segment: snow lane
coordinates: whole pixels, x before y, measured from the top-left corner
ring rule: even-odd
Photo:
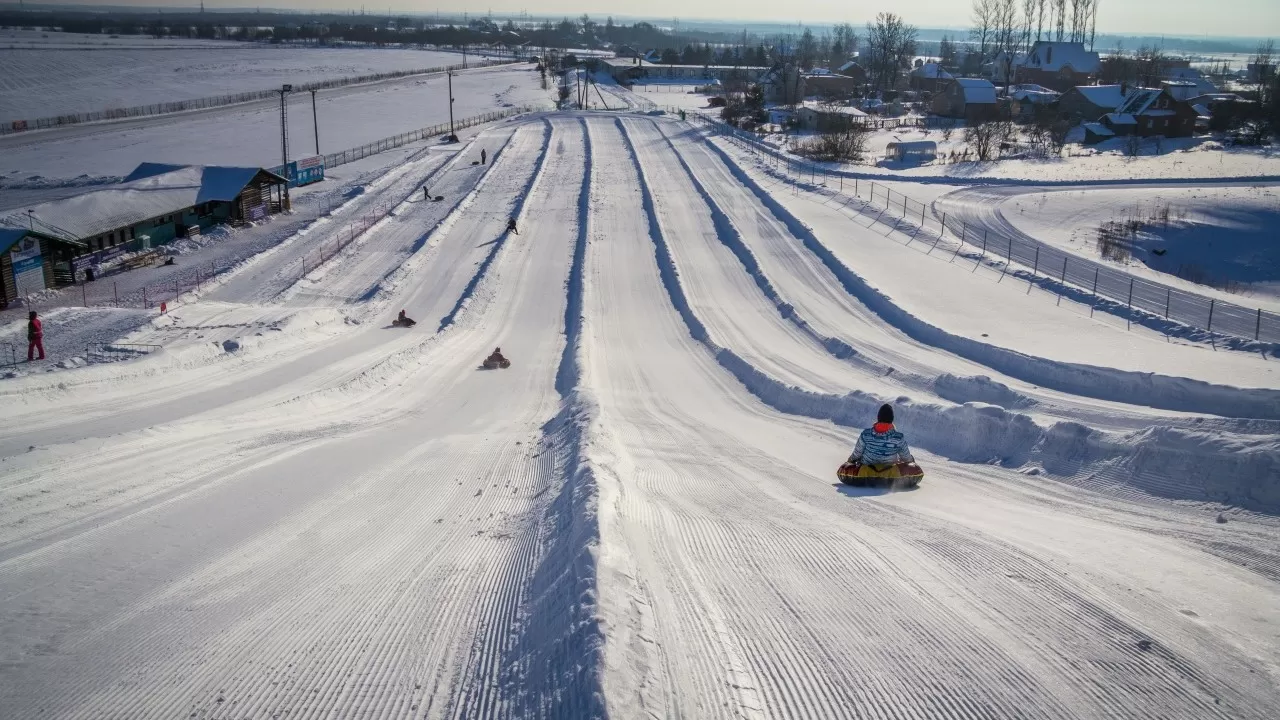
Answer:
[[[663,138],[648,120],[625,121],[623,128],[636,146],[640,167],[653,191],[655,209],[666,235],[672,238],[671,251],[697,316],[704,321],[714,341],[734,348],[752,361],[770,369],[781,381],[827,392],[845,392],[853,368],[831,356],[793,323],[786,322],[746,273],[737,259],[724,245],[720,236],[733,233],[737,230],[705,203]]]
[[[582,184],[581,127],[575,123],[551,135],[561,152],[548,156],[545,183],[536,183],[530,206],[539,208],[515,243],[505,245],[443,343],[427,349],[430,365],[410,365],[397,401],[403,419],[305,435],[283,455],[285,438],[263,437],[260,443],[277,455],[263,466],[235,472],[193,496],[180,497],[81,537],[0,562],[0,588],[25,588],[18,614],[0,616],[0,636],[13,637],[16,621],[30,641],[8,646],[22,666],[0,692],[1,715],[24,718],[40,709],[66,717],[96,716],[102,708],[126,708],[130,717],[166,717],[194,712],[258,717],[288,710],[293,717],[402,715],[431,709],[442,716],[496,717],[518,700],[522,679],[508,672],[514,659],[507,654],[524,603],[526,580],[544,548],[543,509],[564,458],[538,431],[559,404],[553,383],[563,347],[564,287],[578,215],[577,197],[558,190]],[[166,467],[157,451],[170,446],[176,455],[220,444],[207,419],[213,442],[190,435],[157,446],[131,467]],[[499,374],[475,371],[479,357],[499,342],[514,349],[515,367]],[[512,204],[528,176],[512,165],[513,182],[488,186],[487,208]],[[548,141],[540,128],[528,128],[531,142],[514,149],[528,168]],[[266,406],[254,414],[274,415],[282,430],[307,421]],[[460,223],[448,237],[469,248],[477,239]],[[35,655],[40,643],[76,650],[71,654]],[[73,611],[55,615],[45,611],[54,596]],[[408,297],[431,298],[431,288],[415,288]],[[85,593],[117,600],[92,603]],[[78,671],[63,672],[73,656]],[[500,233],[500,218],[487,222]]]
[[[740,183],[747,184],[831,271],[850,294],[874,309],[880,320],[919,341],[984,364],[1029,383],[1090,398],[1118,400],[1176,411],[1270,418],[1279,413],[1270,364],[1244,353],[1220,353],[1213,364],[1204,363],[1206,348],[1168,343],[1165,337],[1139,331],[1130,333],[1088,318],[1087,306],[1080,312],[1062,312],[1041,296],[1027,297],[1007,283],[999,284],[938,260],[921,260],[921,253],[895,242],[848,230],[855,227],[841,208],[818,202],[807,192],[796,198],[784,192],[768,197],[749,171],[735,166],[731,170]],[[1097,347],[1120,348],[1108,365],[1097,365]],[[987,331],[997,332],[1004,340],[977,339]],[[728,162],[731,155],[713,142],[710,146]],[[996,315],[987,310],[993,307],[1002,308]]]
[[[935,495],[940,509],[961,496],[971,521],[978,520],[984,492],[949,479],[948,464],[925,457],[936,478],[918,492],[879,498],[869,492],[842,498],[823,480],[850,439],[823,423],[780,415],[762,406],[726,375],[671,305],[674,297],[652,265],[654,247],[642,193],[651,191],[629,165],[626,141],[612,124],[592,123],[601,185],[615,187],[605,211],[592,217],[597,241],[589,257],[587,375],[600,400],[601,436],[589,452],[611,481],[601,486],[602,584],[601,604],[613,640],[606,648],[606,686],[614,712],[641,706],[651,715],[735,716],[1034,717],[1147,716],[1261,717],[1266,695],[1257,684],[1236,690],[1220,663],[1238,666],[1234,648],[1219,645],[1207,660],[1152,641],[1142,626],[1108,608],[1117,586],[1096,588],[1050,568],[1061,560],[1038,546],[1015,548],[992,537],[907,508]],[[1206,572],[1219,572],[1220,560],[1192,553]],[[1013,485],[1024,481],[1019,475],[991,468],[991,475]],[[976,582],[988,589],[975,595],[960,591]]]

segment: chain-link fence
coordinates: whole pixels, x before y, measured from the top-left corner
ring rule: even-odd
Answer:
[[[521,114],[538,110],[536,106],[525,105],[492,112],[457,120],[452,123],[443,123],[382,139],[359,147],[325,155],[325,167],[331,168],[414,142],[444,135],[452,129],[457,130],[487,123]]]
[[[1130,321],[1136,320],[1135,311],[1145,312],[1147,318],[1169,320],[1216,334],[1280,344],[1280,315],[1258,308],[1251,308],[1177,288],[1137,276],[1022,235],[1002,233],[986,227],[970,230],[964,220],[932,215],[927,204],[908,197],[880,183],[783,153],[750,133],[726,125],[701,113],[695,117],[718,133],[731,138],[749,150],[767,157],[775,169],[811,185],[847,205],[856,198],[867,206],[863,209],[877,222],[891,224],[901,230],[908,243],[931,238],[935,248],[944,241],[953,249],[953,257],[966,249],[983,260],[1004,260],[1006,273],[1011,263],[1030,269],[1033,277],[1076,288],[1084,297],[1103,298],[1124,307]]]
[[[232,268],[245,258],[238,256],[191,267],[170,276],[161,282],[132,287],[121,293],[118,282],[104,278],[91,282],[81,282],[77,287],[69,288],[55,300],[47,301],[29,297],[21,299],[23,307],[38,308],[74,304],[86,307],[158,308],[193,291],[199,291],[214,277]],[[300,260],[300,276],[304,277],[344,248],[374,224],[388,215],[397,203],[385,200],[333,231],[329,239],[321,242]],[[326,166],[336,166],[420,140],[444,134],[451,127],[447,123],[391,137],[356,148],[326,156]],[[523,106],[461,119],[452,123],[455,130],[498,120],[539,109],[532,106]],[[135,255],[120,262],[128,269],[152,267],[165,260],[159,249]],[[319,195],[315,201],[318,214],[329,215],[335,208],[334,199],[326,195]],[[136,252],[141,249],[141,241],[132,241],[126,252]],[[299,199],[294,202],[310,202]]]
[[[277,96],[279,91],[273,89],[246,92],[210,97],[103,110],[83,113],[75,113],[29,120],[16,120],[0,123],[0,135],[39,129],[48,129],[92,122],[150,116],[238,104],[263,100]],[[510,60],[487,60],[421,69],[396,71],[318,81],[294,86],[294,92],[306,92],[380,81],[410,76],[512,64]]]

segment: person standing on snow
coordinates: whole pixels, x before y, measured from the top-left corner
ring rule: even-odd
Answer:
[[[895,464],[901,462],[915,462],[903,434],[893,426],[894,415],[893,408],[888,404],[883,404],[878,412],[877,421],[872,427],[861,432],[848,462],[874,466],[882,466]]]
[[[28,356],[28,362],[32,361],[35,353],[38,349],[40,361],[45,359],[45,353],[42,342],[43,336],[42,324],[37,315],[37,311],[30,311],[27,331],[29,343]]]
[[[481,153],[481,164],[483,165],[487,164],[487,151],[482,148]]]
[[[514,216],[509,218],[507,229],[510,232],[514,234],[519,235],[516,218]]]

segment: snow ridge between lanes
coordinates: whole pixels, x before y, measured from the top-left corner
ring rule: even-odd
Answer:
[[[1032,356],[950,333],[915,316],[899,306],[837,258],[804,222],[790,213],[752,178],[722,149],[706,139],[705,144],[718,155],[737,179],[754,193],[837,278],[848,293],[888,323],[914,339],[991,368],[1005,375],[1036,385],[1080,396],[1176,411],[1212,414],[1223,416],[1280,420],[1280,390],[1261,388],[1246,389],[1214,384],[1199,380],[1063,362]]]
[[[562,399],[561,410],[542,427],[543,446],[555,449],[561,484],[545,507],[539,522],[543,534],[539,560],[522,595],[526,600],[519,634],[504,665],[517,670],[513,681],[520,684],[518,717],[606,717],[602,680],[604,634],[598,609],[597,563],[600,541],[598,513],[599,491],[595,467],[587,458],[587,448],[597,431],[598,405],[591,390],[582,381],[584,268],[589,241],[592,152],[589,124],[580,118],[586,164],[579,192],[576,234],[567,282],[564,321],[565,344],[556,373],[555,386]]]
[[[956,461],[1025,467],[1030,474],[1048,473],[1094,487],[1109,488],[1119,484],[1138,491],[1172,498],[1233,504],[1265,512],[1280,508],[1280,450],[1273,435],[1233,436],[1227,441],[1222,433],[1158,427],[1124,435],[1103,432],[1076,422],[1058,422],[1045,429],[1026,415],[981,402],[949,407],[913,402],[905,396],[895,400],[902,425],[910,427],[917,446]],[[850,427],[862,427],[885,399],[855,390],[841,396],[810,391],[786,385],[767,375],[712,338],[687,301],[660,219],[654,208],[649,179],[624,123],[617,119],[629,153],[638,170],[644,210],[647,215],[661,279],[672,304],[685,323],[692,337],[707,347],[719,363],[761,401],[780,412],[826,420]],[[799,221],[793,218],[790,223],[804,241],[825,250]],[[1203,470],[1207,465],[1216,468],[1211,478]]]
[[[996,400],[1004,407],[1026,408],[1037,402],[999,382],[983,376],[957,376],[945,373],[933,377],[900,370],[865,356],[843,339],[822,334],[806,321],[791,303],[787,301],[775,287],[761,267],[754,253],[744,240],[741,233],[704,185],[660,123],[652,123],[663,138],[710,212],[718,239],[734,254],[768,300],[773,303],[782,317],[796,326],[834,357],[880,376],[891,376],[893,381],[903,386],[940,395],[948,399],[960,397]]]

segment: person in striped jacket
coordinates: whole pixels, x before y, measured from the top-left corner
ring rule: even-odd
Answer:
[[[888,404],[883,404],[878,412],[877,421],[872,427],[861,432],[848,462],[872,466],[885,466],[902,462],[915,463],[914,459],[903,434],[893,426],[894,415],[893,408]]]

